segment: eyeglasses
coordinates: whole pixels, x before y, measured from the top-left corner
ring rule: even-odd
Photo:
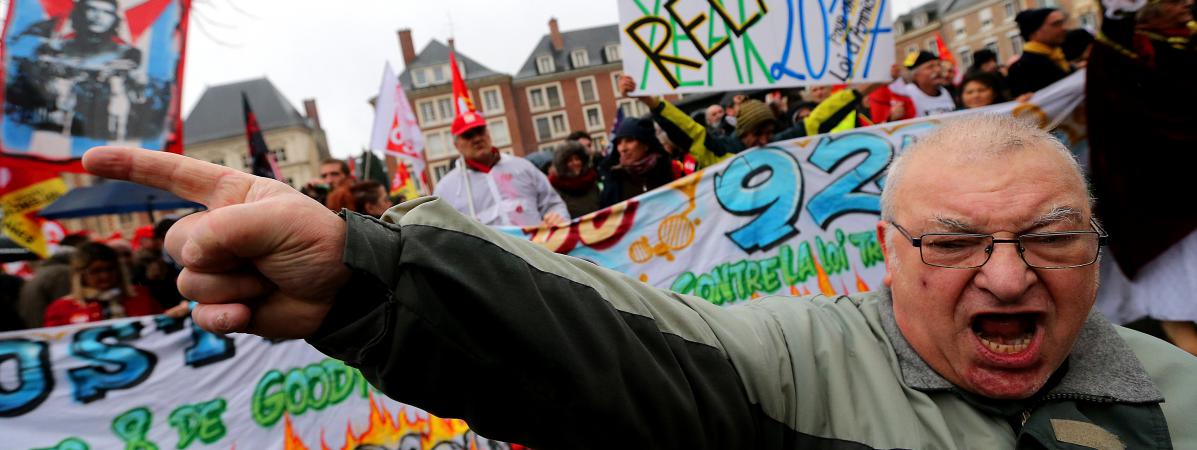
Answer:
[[[993,252],[995,244],[1017,244],[1017,250],[1020,256],[1029,267],[1044,269],[1063,269],[1087,266],[1096,262],[1100,254],[1100,248],[1105,245],[1108,235],[1095,221],[1090,220],[1093,231],[1075,231],[1032,233],[1018,236],[1013,239],[999,239],[991,235],[960,233],[927,233],[915,238],[898,224],[893,223],[894,227],[916,247],[920,249],[921,260],[927,265],[946,268],[965,269],[978,268],[987,263]]]

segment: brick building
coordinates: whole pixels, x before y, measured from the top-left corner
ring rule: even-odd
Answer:
[[[565,137],[573,131],[584,131],[590,134],[596,148],[606,147],[608,133],[613,123],[617,108],[625,108],[625,115],[640,116],[648,113],[647,108],[635,99],[619,99],[617,80],[622,70],[618,24],[561,32],[555,18],[548,21],[549,32],[543,36],[533,48],[513,80],[516,102],[521,112],[521,131],[529,151],[550,148],[563,142]]]
[[[1069,13],[1068,28],[1084,27],[1095,31],[1098,25],[1098,15],[1096,3],[1091,0],[943,0],[926,3],[895,19],[897,61],[902,61],[909,52],[920,49],[936,51],[935,33],[939,32],[949,48],[963,67],[971,65],[975,51],[987,48],[998,54],[999,64],[1006,65],[1022,53],[1023,42],[1014,18],[1022,10],[1044,7],[1057,8]]]
[[[458,156],[450,130],[454,114],[449,56],[453,42],[451,38],[447,44],[432,39],[417,55],[410,29],[402,29],[397,33],[404,64],[399,80],[415,113],[426,143],[425,150],[430,179],[434,183],[450,170],[452,161]],[[456,56],[458,65],[476,108],[486,119],[494,145],[502,152],[523,156],[527,148],[524,138],[518,131],[520,121],[509,75],[497,72],[458,52]],[[387,163],[389,168],[394,168],[394,159],[388,156]]]

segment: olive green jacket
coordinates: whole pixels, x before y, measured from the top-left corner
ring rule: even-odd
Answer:
[[[394,207],[381,221],[349,213],[344,261],[355,274],[311,344],[357,368],[383,393],[441,416],[466,419],[480,435],[539,448],[756,449],[825,448],[999,449],[1018,448],[1197,448],[1197,360],[1163,342],[1110,324],[1096,314],[1090,316],[1067,362],[1039,396],[1022,402],[995,402],[961,392],[927,367],[896,329],[887,291],[834,298],[765,298],[728,308],[652,287],[583,260],[557,254],[468,220],[439,199],[422,199]]]

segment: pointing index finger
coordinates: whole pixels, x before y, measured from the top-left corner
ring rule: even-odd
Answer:
[[[120,147],[95,147],[85,153],[82,162],[88,172],[102,177],[126,180],[169,191],[183,198],[205,204],[209,209],[251,201],[257,191],[267,188],[262,182],[269,184],[269,180],[251,175],[226,167],[172,153]]]

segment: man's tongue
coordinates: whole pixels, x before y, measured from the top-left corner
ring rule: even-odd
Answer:
[[[980,332],[985,336],[1006,339],[1013,339],[1018,337],[1024,333],[1024,320],[1017,316],[984,316],[978,319]]]
[[[974,331],[985,345],[993,351],[999,353],[1017,353],[1026,349],[1035,333],[1035,316],[1028,314],[987,314],[975,317],[973,327]]]

